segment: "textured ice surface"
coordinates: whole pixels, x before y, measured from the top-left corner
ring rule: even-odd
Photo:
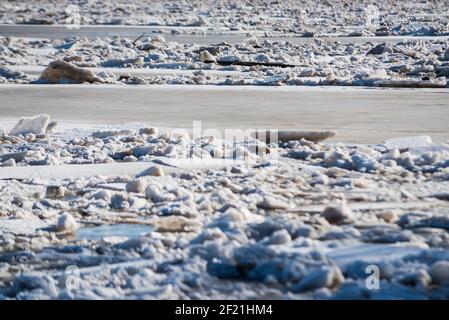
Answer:
[[[248,145],[236,143],[234,153],[223,150],[228,141],[208,138],[194,139],[154,128],[117,125],[104,131],[80,128],[49,134],[42,138],[3,136],[2,150],[6,155],[26,149],[27,155],[12,167],[0,168],[0,214],[0,294],[17,299],[45,298],[114,299],[128,298],[215,299],[239,298],[322,299],[342,298],[365,299],[437,299],[449,297],[449,289],[442,275],[446,265],[436,263],[449,260],[448,179],[449,154],[447,145],[442,143],[388,150],[384,145],[352,145],[317,143],[304,140],[265,144],[252,141]],[[379,291],[366,288],[367,268],[378,267],[381,277]],[[74,291],[64,285],[74,265],[79,272],[80,288]],[[149,167],[159,166],[165,174],[139,174]],[[220,152],[225,159],[212,158]]]

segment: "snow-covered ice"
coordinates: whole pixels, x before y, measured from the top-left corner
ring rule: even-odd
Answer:
[[[50,118],[48,115],[39,115],[32,117],[22,117],[14,127],[9,133],[12,136],[32,134],[37,135],[45,135],[46,133]]]
[[[449,72],[449,34],[446,1],[378,1],[368,6],[366,1],[247,1],[203,1],[199,11],[195,1],[76,1],[12,1],[0,0],[0,233],[0,299],[420,299],[449,299],[449,142],[444,120]],[[213,115],[220,120],[213,133],[199,135],[175,126],[194,120],[211,120]],[[221,130],[229,124],[249,128],[258,122],[270,125],[248,131],[245,136],[221,138]],[[80,15],[76,22],[66,9],[69,5]],[[50,118],[74,121],[70,125]],[[122,123],[138,119],[149,123]],[[375,277],[377,287],[367,283]],[[100,121],[100,126],[83,120]]]
[[[206,137],[199,140],[149,127],[133,128],[117,124],[113,130],[101,131],[95,128],[67,129],[47,134],[42,138],[2,135],[2,154],[27,150],[26,156],[11,167],[0,168],[0,220],[0,294],[16,299],[43,298],[184,298],[249,299],[256,298],[311,299],[448,298],[449,293],[445,273],[447,268],[449,240],[447,233],[449,146],[426,139],[426,146],[411,145],[390,149],[388,143],[375,145],[349,145],[301,140],[269,143],[270,153],[251,148],[252,142],[238,146]],[[74,292],[58,284],[66,268],[74,265],[79,269],[82,286]],[[365,284],[369,265],[380,269],[380,290],[370,290]],[[219,160],[212,158],[217,149],[232,146],[240,152],[222,152]],[[163,174],[154,174],[154,169],[143,171],[158,166]],[[48,282],[56,285],[49,291]]]

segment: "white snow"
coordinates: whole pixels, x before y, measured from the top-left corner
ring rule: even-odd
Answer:
[[[429,146],[432,142],[432,141],[431,137],[427,136],[416,136],[412,137],[406,137],[390,139],[386,140],[384,144],[385,145],[387,149],[391,150],[396,148],[399,149],[416,148]]]
[[[14,219],[8,218],[0,218],[0,233],[10,233],[18,235],[31,235],[35,234],[36,230],[44,228],[50,225],[39,219],[37,219],[31,216],[24,218],[18,218]]]
[[[0,299],[288,299],[449,299],[449,215],[449,150],[447,94],[449,25],[439,13],[444,6],[436,2],[432,8],[411,6],[405,2],[378,1],[384,26],[368,28],[360,13],[366,9],[364,1],[334,2],[331,9],[325,0],[270,4],[268,0],[242,3],[234,0],[215,6],[205,3],[201,10],[182,1],[84,2],[82,27],[69,31],[62,18],[69,0],[22,3],[0,0],[0,125]],[[225,137],[228,129],[242,129],[252,133],[275,129],[279,136],[271,141]],[[380,287],[374,291],[367,287],[367,266],[379,269]],[[74,271],[80,286],[74,290],[66,285],[73,275],[66,271]],[[61,65],[79,85],[65,84]],[[53,65],[51,74],[37,78],[48,65]],[[199,119],[205,125],[200,130],[192,124]],[[44,79],[58,84],[43,84]]]
[[[17,123],[9,133],[11,135],[25,135],[31,133],[37,135],[43,135],[45,134],[50,120],[50,116],[45,114],[41,114],[33,117],[21,117]]]

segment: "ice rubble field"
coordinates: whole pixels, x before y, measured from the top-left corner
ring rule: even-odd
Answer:
[[[447,1],[442,0],[432,1],[396,1],[392,0],[372,1],[361,0],[353,1],[329,1],[325,0],[311,1],[270,1],[266,0],[246,1],[231,0],[193,1],[151,1],[123,0],[106,3],[98,1],[74,0],[53,1],[49,0],[23,3],[19,1],[9,1],[1,0],[0,5],[0,24],[65,24],[72,19],[73,9],[68,6],[78,5],[81,25],[141,25],[167,27],[185,27],[177,32],[203,34],[210,31],[217,32],[252,32],[261,31],[268,34],[331,35],[439,35],[449,33],[447,22],[448,10]],[[381,24],[368,30],[364,28],[368,20],[366,10],[375,5],[377,9],[367,12],[372,15],[379,13]]]
[[[447,38],[409,39],[397,42],[378,42],[342,43],[335,40],[316,40],[312,42],[273,41],[255,37],[250,37],[242,42],[230,44],[224,42],[210,45],[184,44],[165,40],[162,35],[132,39],[118,37],[93,39],[70,37],[59,40],[0,37],[0,83],[78,83],[141,84],[264,85],[293,85],[411,87],[426,87],[447,88],[449,69],[449,47]],[[56,73],[64,69],[64,74]]]
[[[449,8],[447,1],[384,1],[376,2],[376,13],[366,11],[374,4],[369,1],[321,1],[256,1],[252,2],[230,1],[116,1],[106,4],[96,1],[46,1],[32,2],[0,1],[0,83],[85,83],[162,84],[262,85],[321,85],[411,87],[447,87],[449,70],[448,22]],[[80,35],[85,26],[97,26],[101,37],[93,38],[71,36],[64,39],[51,39],[10,36],[7,31],[1,31],[5,26],[64,25],[73,23],[69,5],[77,5],[79,10]],[[110,25],[120,28],[139,25],[148,27],[148,31],[135,37],[110,37],[114,32]],[[239,35],[242,39],[226,43],[223,39],[230,35]],[[65,74],[47,75],[62,69],[66,70]],[[191,37],[191,42],[183,43],[186,34]],[[209,44],[199,45],[205,39],[211,39]],[[76,76],[84,71],[84,77]]]
[[[433,142],[428,136],[393,140],[377,145],[348,145],[302,140],[265,143],[255,139],[237,145],[208,136],[193,140],[187,135],[164,132],[147,126],[74,129],[58,132],[57,123],[42,115],[32,119],[23,119],[1,136],[0,203],[0,297],[19,299],[112,298],[225,299],[230,298],[315,299],[447,299],[449,295],[449,219],[447,215],[449,195],[449,144]],[[380,268],[380,289],[372,290],[366,286],[366,267],[373,264]],[[66,283],[73,283],[73,275],[65,270],[78,266],[75,289]]]

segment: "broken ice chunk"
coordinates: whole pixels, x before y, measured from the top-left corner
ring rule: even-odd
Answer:
[[[439,285],[449,284],[449,261],[445,261],[444,260],[434,263],[430,268],[430,273],[433,282]]]
[[[24,117],[20,118],[18,122],[10,132],[9,135],[23,135],[31,133],[37,135],[45,135],[46,133],[50,118],[47,114],[42,114],[32,117]]]
[[[68,213],[62,213],[58,218],[57,222],[55,226],[55,230],[61,232],[73,233],[78,229],[78,225],[76,221],[73,217],[73,216]]]
[[[201,62],[210,63],[215,63],[217,61],[215,57],[209,51],[205,50],[200,53],[199,58]]]
[[[432,144],[432,140],[431,137],[427,136],[417,136],[413,137],[407,137],[390,139],[385,141],[384,143],[385,147],[389,150],[392,150],[396,148],[400,150],[406,149],[414,147],[423,147],[428,146]]]
[[[19,162],[23,160],[28,154],[27,150],[22,152],[17,152],[0,155],[0,162],[4,162],[8,160],[12,159],[16,162]]]
[[[251,136],[258,139],[268,143],[282,141],[280,142],[297,141],[304,139],[309,141],[318,142],[334,137],[337,133],[334,131],[300,131],[296,130],[290,131],[263,130],[251,133]],[[272,139],[277,140],[279,141],[271,141]]]
[[[57,60],[50,63],[48,67],[44,69],[40,77],[40,80],[50,83],[80,83],[87,82],[91,83],[96,82],[103,82],[103,80],[95,75],[91,70],[83,68],[78,67],[70,63],[61,60]]]

